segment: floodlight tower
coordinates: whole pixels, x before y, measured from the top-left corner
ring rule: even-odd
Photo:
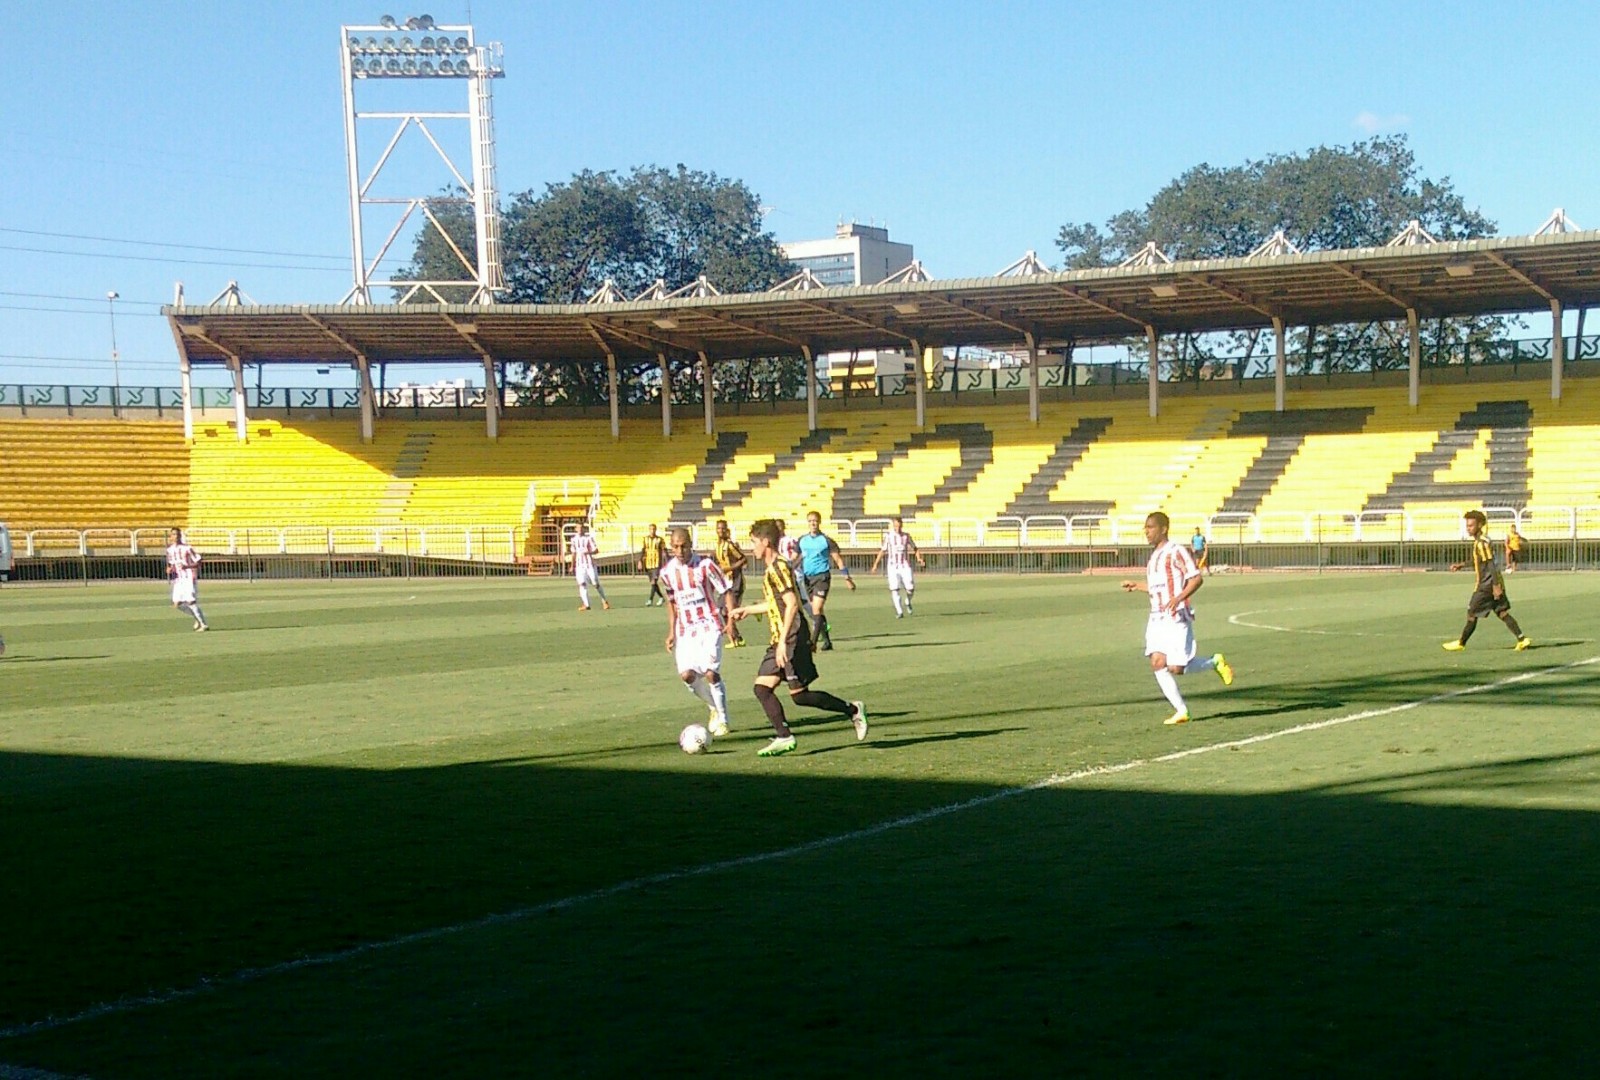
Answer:
[[[503,77],[503,53],[500,43],[477,46],[472,25],[436,25],[428,14],[409,18],[402,24],[385,14],[376,25],[341,26],[344,115],[352,238],[353,287],[341,302],[348,304],[372,304],[372,289],[387,287],[404,289],[402,301],[423,293],[442,303],[447,301],[440,287],[471,287],[471,303],[489,304],[503,287],[493,133],[491,79]],[[402,137],[414,126],[428,142],[463,195],[453,199],[430,193],[398,196],[373,194],[373,187]],[[379,271],[404,226],[419,211],[438,231],[460,265],[459,277],[435,280],[400,280]],[[465,80],[469,94],[465,112],[414,109],[358,112],[355,97],[357,84],[369,80]],[[475,260],[462,251],[428,205],[449,200],[472,205],[476,236]],[[428,125],[465,121],[470,141],[470,182]],[[362,173],[358,121],[395,121],[398,125],[367,173]],[[398,219],[369,260],[364,235],[363,208],[377,205],[400,208]]]

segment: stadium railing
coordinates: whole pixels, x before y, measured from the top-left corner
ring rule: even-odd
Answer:
[[[208,577],[487,576],[530,572],[523,551],[525,528],[517,523],[416,525],[290,525],[276,528],[196,526],[185,537],[205,555]],[[1458,508],[1429,507],[1260,514],[1218,513],[1200,523],[1213,569],[1406,569],[1435,567],[1462,559],[1466,535]],[[1148,549],[1143,536],[1144,514],[1007,516],[996,520],[919,518],[905,523],[931,569],[945,572],[1079,572],[1141,565]],[[42,529],[12,535],[17,580],[81,580],[162,576],[166,526],[143,528]],[[1512,524],[1527,541],[1520,564],[1531,569],[1600,569],[1600,506],[1483,507],[1498,550]],[[854,569],[868,568],[891,524],[886,516],[828,522],[827,528]],[[599,521],[594,526],[602,574],[630,574],[647,525]],[[709,552],[714,542],[713,522],[668,521],[664,528],[687,527],[697,550]],[[1187,543],[1191,527],[1174,521],[1174,538]],[[749,521],[730,522],[736,537],[745,536]]]

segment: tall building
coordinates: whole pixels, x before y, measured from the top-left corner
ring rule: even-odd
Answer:
[[[833,238],[783,243],[779,245],[786,256],[800,268],[809,269],[824,286],[868,285],[877,283],[909,265],[914,258],[912,245],[888,241],[888,229],[856,223],[840,223]]]

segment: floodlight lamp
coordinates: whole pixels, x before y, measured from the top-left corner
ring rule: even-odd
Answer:
[[[1466,278],[1474,275],[1474,265],[1469,261],[1446,263],[1445,270],[1450,277],[1457,278]]]
[[[467,52],[469,49],[469,43],[467,37],[461,36],[454,39],[454,47],[459,52]]]
[[[365,51],[371,52],[375,52],[379,50],[379,44],[376,38],[370,36],[366,39],[363,47]]]
[[[420,39],[419,45],[419,49],[424,52],[433,52],[435,48],[435,39],[430,36],[425,36]]]
[[[351,70],[352,74],[365,74],[365,65],[361,59],[353,59],[351,62]]]
[[[362,47],[362,42],[360,38],[356,36],[351,36],[348,40],[348,49],[353,52],[359,51]]]
[[[383,38],[382,45],[382,50],[386,53],[394,53],[398,51],[398,46],[395,38],[391,36]]]
[[[1158,284],[1150,286],[1152,295],[1160,298],[1169,299],[1178,297],[1178,289],[1176,285],[1170,284]]]
[[[399,61],[395,59],[389,59],[385,65],[385,70],[390,74],[399,74],[401,71],[401,66]]]
[[[433,62],[426,59],[420,62],[419,69],[421,74],[427,76],[433,76],[436,72]]]
[[[418,73],[418,65],[416,60],[412,59],[407,59],[403,65],[403,69],[406,74],[414,75]]]
[[[401,52],[410,53],[416,51],[416,45],[410,37],[404,37],[400,39],[399,47]]]
[[[431,15],[423,14],[416,17],[416,21],[419,29],[429,30],[435,28],[435,22]]]
[[[392,29],[397,27],[397,22],[393,16],[385,14],[380,18],[379,22],[381,26]]]
[[[913,301],[898,302],[893,304],[893,308],[898,314],[908,316],[918,314],[921,310],[919,304]]]

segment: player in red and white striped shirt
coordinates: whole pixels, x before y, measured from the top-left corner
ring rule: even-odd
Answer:
[[[580,597],[580,610],[590,610],[588,589],[591,584],[599,595],[604,609],[609,610],[611,606],[599,581],[595,557],[598,550],[597,541],[589,531],[587,523],[581,521],[576,525],[577,531],[570,539],[569,546],[572,559],[573,573],[577,583]]]
[[[1124,580],[1122,589],[1149,593],[1150,611],[1147,621],[1145,654],[1149,657],[1155,679],[1176,712],[1164,722],[1169,725],[1182,724],[1190,719],[1187,705],[1174,676],[1215,669],[1225,685],[1233,684],[1233,670],[1221,653],[1197,659],[1193,625],[1195,614],[1190,600],[1204,582],[1190,549],[1169,539],[1170,521],[1167,515],[1158,511],[1147,516],[1144,527],[1145,536],[1154,549],[1147,563],[1146,581]]]
[[[713,737],[723,737],[729,732],[726,693],[720,674],[724,625],[721,598],[731,585],[713,559],[695,554],[689,532],[683,528],[673,528],[668,543],[672,556],[662,568],[659,579],[666,596],[668,623],[666,648],[674,654],[679,675],[688,689],[707,704],[709,713],[708,730]]]
[[[193,617],[195,632],[207,631],[208,625],[198,602],[198,573],[202,558],[199,552],[185,541],[181,529],[172,527],[168,534],[169,544],[166,550],[167,574],[171,581],[171,597],[173,606]]]
[[[891,519],[891,530],[884,535],[879,552],[868,572],[875,572],[882,560],[887,556],[887,580],[897,619],[913,613],[912,600],[915,587],[912,559],[920,567],[925,569],[926,565],[912,537],[904,531],[903,518],[894,515]],[[900,591],[905,593],[903,613]]]

